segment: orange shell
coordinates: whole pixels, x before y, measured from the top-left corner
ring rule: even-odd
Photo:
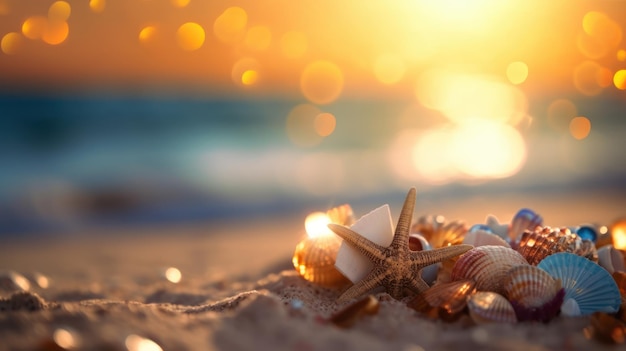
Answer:
[[[408,302],[407,306],[416,310],[434,319],[440,318],[449,321],[454,321],[463,311],[467,303],[467,299],[475,290],[475,281],[468,279],[447,283],[437,284],[425,291],[419,294]]]
[[[334,235],[307,238],[300,242],[296,247],[292,261],[296,269],[304,279],[323,286],[340,286],[347,283],[348,279],[339,272],[335,267],[336,256],[342,241],[340,238]]]
[[[478,292],[470,296],[467,303],[469,312],[472,319],[476,324],[495,323],[517,323],[517,318],[514,309],[507,299],[503,296],[494,292],[484,291],[486,292]]]
[[[514,301],[528,308],[540,307],[549,302],[556,296],[561,287],[560,281],[555,279],[542,269],[529,265],[521,265],[511,269],[505,279],[504,284],[504,289],[509,300]]]

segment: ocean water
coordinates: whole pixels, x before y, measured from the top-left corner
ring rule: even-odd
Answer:
[[[495,180],[458,181],[440,185],[402,177],[392,171],[388,162],[394,139],[406,126],[406,112],[411,102],[347,100],[319,108],[336,116],[335,132],[313,147],[298,147],[291,142],[286,131],[286,118],[292,108],[304,101],[273,99],[251,100],[103,94],[5,94],[0,97],[0,235],[67,231],[77,227],[216,220],[265,216],[324,207],[341,202],[369,201],[403,193],[410,184],[433,196],[462,196],[466,193],[552,189],[611,188],[618,194],[626,194],[626,103],[621,99],[578,99],[579,112],[592,119],[592,132],[586,140],[577,143],[570,137],[551,130],[544,115],[551,98],[531,101],[529,113],[534,116],[532,124],[523,131],[527,146],[527,159],[522,169],[511,178]],[[426,109],[412,109],[414,122],[409,127],[425,129],[442,122],[442,116]]]

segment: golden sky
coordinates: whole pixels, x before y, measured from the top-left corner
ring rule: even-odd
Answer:
[[[586,95],[594,95],[601,89],[619,92],[620,70],[626,69],[626,43],[622,37],[626,22],[626,1],[528,0],[437,0],[350,1],[310,0],[301,1],[269,0],[212,1],[204,0],[114,0],[51,1],[0,0],[0,36],[2,43],[0,54],[0,87],[6,89],[16,85],[41,89],[78,88],[152,89],[173,87],[217,91],[225,93],[303,95],[312,103],[327,104],[340,96],[360,95],[390,98],[412,96],[421,79],[430,73],[443,71],[454,74],[484,75],[521,87],[528,95],[553,90],[571,91],[576,89]]]

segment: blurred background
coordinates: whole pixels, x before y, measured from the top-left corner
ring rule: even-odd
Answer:
[[[9,237],[48,233],[81,232],[86,229],[290,217],[303,221],[305,213],[351,202],[358,216],[388,201],[397,211],[409,186],[418,186],[418,212],[438,211],[476,221],[493,212],[507,219],[521,206],[550,204],[543,210],[576,226],[578,221],[608,221],[626,211],[626,1],[510,0],[283,1],[133,0],[30,1],[0,0],[0,236]]]

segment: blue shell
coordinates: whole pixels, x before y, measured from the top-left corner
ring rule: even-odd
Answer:
[[[543,223],[543,218],[532,210],[525,208],[521,208],[517,213],[512,220],[509,227],[509,236],[511,240],[516,241],[522,234],[526,230],[533,231],[537,226],[541,226]]]
[[[483,231],[490,233],[494,233],[492,229],[492,228],[487,225],[481,224],[476,224],[469,228],[468,232],[473,232],[482,230]]]
[[[563,252],[551,255],[542,260],[537,266],[547,272],[553,277],[561,280],[562,285],[565,290],[565,300],[572,297],[578,304],[580,309],[581,315],[587,315],[596,312],[601,312],[614,313],[618,311],[621,303],[621,297],[617,285],[611,275],[603,268],[597,264],[583,257],[570,253]]]
[[[597,239],[598,235],[597,231],[592,226],[586,225],[584,225],[579,227],[574,231],[581,239],[585,240],[589,240],[595,243]]]

